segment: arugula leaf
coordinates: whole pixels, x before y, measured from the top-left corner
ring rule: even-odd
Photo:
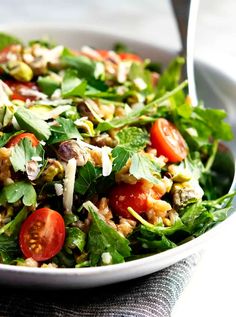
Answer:
[[[185,62],[184,58],[179,56],[172,61],[171,62],[160,77],[158,81],[158,87],[157,85],[158,91],[157,96],[161,96],[165,94],[168,91],[170,91],[177,87],[181,77],[181,74],[182,68]]]
[[[148,157],[141,153],[135,153],[131,158],[130,174],[131,174],[136,177],[134,178],[141,179],[145,179],[153,183],[158,184],[159,184],[160,173],[161,169],[159,165],[152,160],[148,158]]]
[[[15,172],[20,171],[25,172],[26,170],[27,164],[31,159],[32,161],[32,157],[41,157],[43,161],[39,161],[42,165],[44,161],[44,150],[41,144],[37,146],[32,146],[31,140],[27,138],[23,138],[16,146],[15,145],[11,152],[10,160]]]
[[[25,131],[19,130],[21,131],[12,132],[2,133],[2,135],[0,135],[0,147],[2,147],[9,142],[10,139],[15,136],[24,132]]]
[[[162,252],[169,249],[176,247],[177,245],[169,239],[163,235],[162,234],[161,238],[150,240],[146,238],[141,237],[137,237],[138,240],[142,243],[142,247],[145,249],[148,249],[152,251],[158,252]]]
[[[140,117],[145,115],[149,115],[155,113],[156,117],[156,118],[162,116],[163,116],[163,114],[156,111],[157,107],[165,101],[174,96],[185,88],[187,84],[187,81],[182,82],[182,83],[172,90],[167,92],[163,95],[157,98],[151,102],[146,105],[141,106],[139,109],[135,109],[130,112],[127,116],[120,118],[116,118],[110,121],[104,121],[99,123],[97,127],[97,131],[103,132],[109,130],[113,128],[120,128],[126,125],[134,124],[136,123],[140,123]]]
[[[65,247],[71,249],[78,248],[82,253],[83,251],[85,246],[86,240],[86,235],[83,231],[76,227],[72,228],[66,228],[66,236]]]
[[[84,79],[83,81],[78,78],[78,74],[76,70],[72,69],[68,69],[65,73],[65,75],[64,75],[61,88],[63,97],[68,97],[77,96],[79,97],[84,96],[85,91],[86,89],[87,83]]]
[[[88,80],[94,77],[96,66],[96,62],[92,60],[85,56],[76,56],[71,54],[68,50],[64,50],[64,51],[61,57],[62,62],[64,63],[66,67],[70,67],[76,69],[80,78],[83,78]]]
[[[92,218],[92,223],[88,235],[88,239],[87,248],[89,252],[89,256],[92,267],[98,265],[101,263],[101,257],[103,253],[108,252],[111,256],[111,264],[124,262],[124,258],[129,256],[130,252],[129,241],[125,238],[120,235],[111,227],[104,222],[98,215],[96,207],[90,202],[85,202],[84,206],[89,212]]]
[[[0,254],[1,262],[5,264],[10,264],[16,258],[19,253],[19,249],[17,241],[18,240],[13,237],[9,237],[5,235],[0,235]]]
[[[39,118],[31,111],[23,107],[18,107],[17,110],[14,115],[20,127],[25,130],[33,133],[40,140],[48,140],[51,134],[50,127],[45,121]]]
[[[0,201],[0,205],[4,205],[6,202],[10,203],[14,203],[18,201],[22,198],[22,201],[25,206],[35,206],[37,197],[35,190],[32,184],[28,182],[24,181],[21,181],[5,186],[4,187],[1,194]]]
[[[89,161],[84,165],[84,166],[79,168],[79,172],[75,182],[75,189],[74,187],[75,192],[80,194],[83,195],[84,195],[95,182],[98,177],[102,175],[100,169],[95,168],[93,164]]]
[[[28,211],[26,207],[23,207],[17,214],[15,218],[11,221],[5,225],[0,229],[0,235],[4,233],[8,235],[6,236],[12,236],[17,237],[19,233],[21,226],[23,222],[26,218],[28,214]]]
[[[116,137],[117,137],[119,141],[119,145],[121,145],[134,151],[138,151],[143,149],[146,145],[149,139],[148,133],[140,128],[136,127],[126,127],[117,133]]]
[[[11,35],[4,33],[0,32],[0,50],[2,50],[10,45],[15,44],[21,44],[21,41],[17,38]]]
[[[81,138],[81,136],[76,126],[72,120],[61,117],[60,117],[56,120],[58,124],[50,127],[51,131],[51,136],[47,143],[50,144],[52,144],[68,140],[69,139],[74,139]]]
[[[216,109],[212,109],[200,107],[196,107],[195,109],[194,107],[194,113],[198,116],[197,118],[203,122],[208,127],[211,132],[212,137],[216,139],[220,139],[222,140],[229,141],[233,139],[233,133],[231,127],[225,122],[223,120],[227,115],[225,111],[223,110]]]
[[[50,96],[53,94],[56,89],[60,88],[60,83],[53,78],[53,77],[49,75],[50,76],[39,76],[37,82],[38,85],[41,91],[47,95]]]

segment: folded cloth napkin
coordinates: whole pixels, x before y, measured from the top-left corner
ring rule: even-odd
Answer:
[[[173,307],[191,276],[191,274],[197,262],[199,255],[195,254],[167,268],[148,276],[117,284],[104,287],[85,290],[70,290],[58,291],[12,289],[2,289],[0,299],[0,316],[3,317],[29,317],[82,317],[84,316],[121,317],[131,316],[136,317],[169,317]]]

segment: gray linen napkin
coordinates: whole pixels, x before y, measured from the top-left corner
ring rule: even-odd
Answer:
[[[199,258],[199,254],[195,254],[163,270],[145,277],[105,287],[87,290],[76,290],[70,291],[66,290],[60,291],[48,291],[42,290],[38,291],[18,289],[2,289],[0,299],[0,317],[8,317],[66,317],[89,316],[94,317],[98,316],[105,317],[124,317],[128,316],[137,317],[167,317],[171,316],[171,311],[173,307],[191,276],[191,274]]]

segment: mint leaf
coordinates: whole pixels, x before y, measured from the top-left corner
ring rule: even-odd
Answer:
[[[42,159],[39,164],[43,164],[44,160],[44,152],[43,148],[40,143],[37,147],[32,146],[30,139],[26,138],[24,138],[12,149],[10,159],[11,162],[15,172],[20,171],[25,172],[27,164],[31,159],[32,161],[32,157],[41,157]]]
[[[64,117],[60,117],[56,120],[58,124],[53,126],[51,126],[51,136],[47,143],[50,144],[52,144],[64,141],[71,139],[74,139],[81,138],[81,136],[76,126],[72,120],[63,118]]]
[[[62,90],[62,96],[65,97],[69,97],[76,96],[80,97],[84,95],[86,89],[87,83],[85,80],[81,80],[78,78],[78,74],[76,70],[70,69],[66,71],[64,76],[63,79],[61,88]]]
[[[131,149],[129,150],[137,151],[142,150],[146,145],[149,139],[148,134],[147,132],[142,130],[141,128],[135,127],[128,127],[123,129],[117,133],[117,137],[119,141],[119,145],[123,145],[121,146]]]
[[[131,158],[130,174],[134,176],[138,179],[145,179],[153,183],[158,184],[159,184],[160,173],[161,169],[158,164],[153,161],[143,154],[141,153],[135,153]]]
[[[84,208],[86,208],[90,214],[92,218],[92,223],[88,235],[88,239],[87,248],[89,252],[89,258],[92,266],[102,264],[101,257],[103,253],[108,252],[111,257],[111,264],[124,262],[125,257],[129,257],[130,253],[129,241],[108,225],[100,218],[96,210],[96,207],[90,202],[84,203]]]
[[[14,115],[20,127],[25,130],[34,134],[40,140],[48,140],[51,134],[50,127],[45,121],[39,118],[31,111],[23,107],[18,107],[17,110]]]
[[[72,228],[66,228],[66,236],[65,247],[71,249],[73,249],[78,248],[82,253],[83,251],[85,246],[86,240],[86,235],[83,231],[76,227]]]
[[[10,35],[0,32],[0,50],[2,50],[10,45],[15,44],[21,44],[21,41],[17,38],[11,35]]]
[[[5,186],[1,194],[1,199],[0,204],[4,204],[4,200],[5,201],[9,203],[14,203],[18,201],[22,198],[22,201],[25,206],[35,206],[36,204],[36,199],[37,197],[36,192],[34,188],[31,183],[23,181],[19,181],[9,185]]]

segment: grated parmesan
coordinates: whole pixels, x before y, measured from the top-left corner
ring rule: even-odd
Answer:
[[[77,165],[75,158],[73,158],[69,160],[65,168],[64,188],[63,195],[63,204],[65,209],[65,213],[70,214],[68,213],[72,213],[73,197],[75,180],[76,168],[76,163]]]

